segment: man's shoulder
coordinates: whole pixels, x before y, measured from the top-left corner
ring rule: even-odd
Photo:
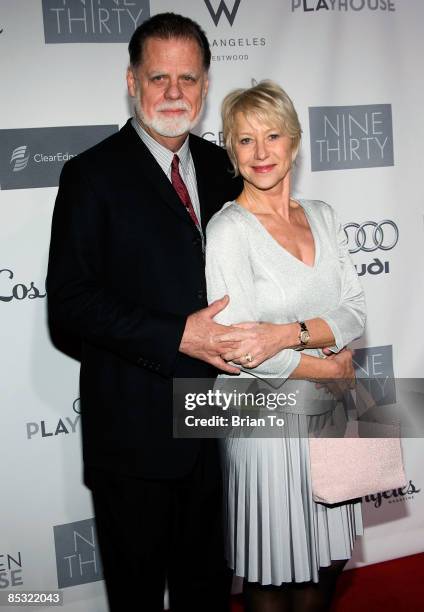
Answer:
[[[97,166],[108,167],[115,164],[117,159],[121,157],[123,152],[128,153],[127,147],[132,136],[131,133],[132,127],[128,121],[122,128],[88,149],[80,153],[66,163],[67,167],[75,167],[86,166],[95,167]]]

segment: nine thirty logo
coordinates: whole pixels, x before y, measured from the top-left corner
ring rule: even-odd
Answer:
[[[54,534],[58,583],[58,587],[62,588],[97,581],[103,579],[101,562],[95,527],[93,519],[87,519],[72,523],[53,526]]]
[[[349,246],[349,253],[353,254],[360,251],[369,252],[373,252],[379,249],[385,251],[393,249],[397,244],[399,237],[399,230],[396,224],[391,220],[386,219],[378,223],[371,221],[366,221],[360,224],[352,222],[346,224],[344,227]]]
[[[326,107],[309,107],[311,154],[311,171],[333,170],[372,167],[394,166],[392,122],[391,104],[375,104],[369,105]]]
[[[215,10],[212,5],[211,0],[204,0],[204,1],[214,23],[217,27],[220,20],[222,13],[225,13],[228,21],[231,26],[233,25],[241,0],[235,0],[231,12],[228,7],[225,0],[220,0],[219,3],[218,8]]]
[[[89,2],[76,0],[42,0],[45,43],[80,43],[103,42],[103,43],[128,42],[135,29],[142,23],[150,17],[150,0],[97,0]]]
[[[377,406],[392,404],[396,402],[396,390],[394,378],[393,359],[392,345],[382,346],[361,348],[355,349],[355,354],[353,359],[356,373],[356,376],[366,388],[375,402]]]
[[[117,130],[118,126],[112,125],[95,125],[91,126],[66,126],[62,127],[10,129],[0,130],[0,189],[19,189],[57,186],[63,164],[71,158],[102,140]]]
[[[29,150],[26,144],[18,147],[13,150],[12,155],[10,161],[11,165],[14,161],[13,171],[16,172],[20,171],[26,168],[28,164],[29,156]]]

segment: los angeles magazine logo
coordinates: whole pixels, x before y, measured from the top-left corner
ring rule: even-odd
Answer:
[[[417,487],[413,481],[409,480],[408,484],[404,487],[369,495],[365,496],[363,499],[364,502],[372,504],[377,509],[382,507],[383,502],[392,503],[390,504],[413,500],[417,494],[421,492],[421,489]]]
[[[249,55],[262,48],[266,47],[267,43],[266,37],[259,33],[247,33],[244,27],[239,28],[241,20],[238,20],[237,30],[233,34],[231,30],[236,22],[236,17],[241,16],[245,19],[246,28],[251,24],[251,18],[244,9],[243,0],[203,0],[205,7],[216,30],[216,35],[214,29],[208,32],[212,55],[211,60],[214,62],[223,62],[246,61],[249,59]]]

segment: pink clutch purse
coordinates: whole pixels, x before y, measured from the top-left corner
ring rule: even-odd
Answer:
[[[360,423],[360,427],[366,429],[368,436],[374,432],[377,437],[358,437],[358,421],[348,421],[344,437],[309,437],[309,443],[313,500],[317,502],[332,504],[343,502],[367,495],[403,487],[407,484],[403,463],[399,425],[368,422]],[[357,411],[359,416],[375,403],[358,380],[357,389],[358,400]]]

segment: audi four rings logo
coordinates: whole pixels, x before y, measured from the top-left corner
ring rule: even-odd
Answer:
[[[399,238],[399,230],[396,224],[391,220],[386,219],[378,223],[373,221],[366,221],[360,224],[351,222],[344,225],[344,229],[349,245],[349,253],[353,254],[360,251],[369,252],[373,252],[379,249],[386,251],[393,249],[397,243]]]

